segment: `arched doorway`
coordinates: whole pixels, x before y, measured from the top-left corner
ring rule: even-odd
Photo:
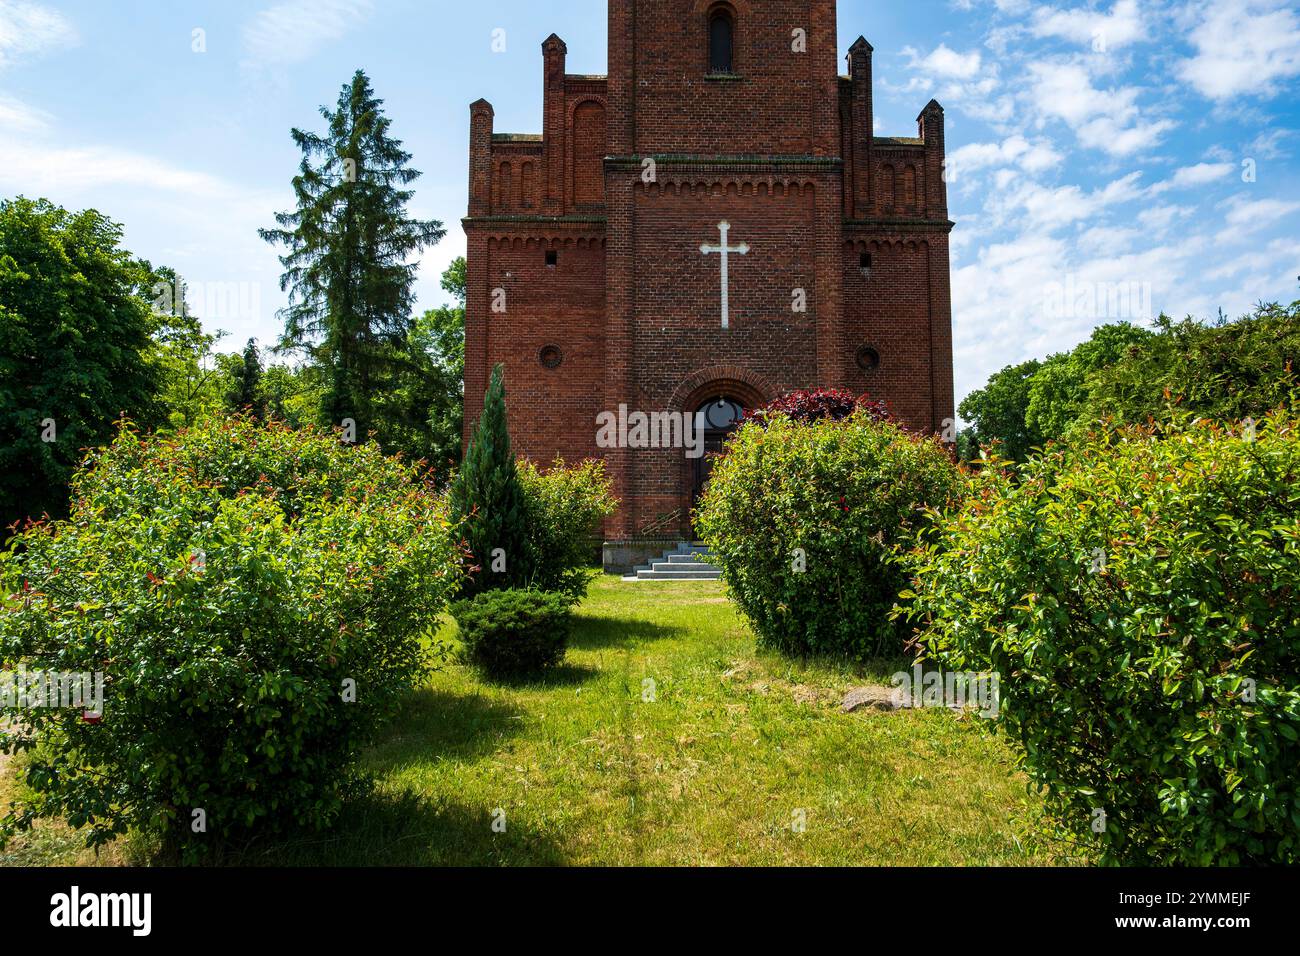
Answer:
[[[696,424],[703,427],[703,454],[694,459],[691,507],[692,513],[699,497],[707,485],[716,455],[721,452],[726,438],[739,424],[745,412],[743,404],[734,396],[721,393],[701,403],[696,410]]]

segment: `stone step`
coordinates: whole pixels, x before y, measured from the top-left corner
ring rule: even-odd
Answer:
[[[637,566],[632,574],[624,577],[624,581],[663,580],[719,580],[723,574],[721,568],[711,562],[712,557],[706,545],[691,543],[666,552],[659,558],[650,560],[647,564]]]
[[[721,571],[695,570],[653,570],[638,569],[636,573],[636,580],[718,580],[721,575]]]
[[[678,563],[672,562],[656,561],[651,563],[649,570],[666,572],[689,571],[703,571],[721,574],[722,569],[715,565],[703,561]]]

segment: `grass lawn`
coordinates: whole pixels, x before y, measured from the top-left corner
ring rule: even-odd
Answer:
[[[842,691],[861,682],[887,683],[895,664],[864,672],[823,662],[801,663],[760,651],[716,582],[629,583],[601,576],[580,609],[565,665],[542,681],[512,686],[487,683],[459,664],[437,673],[364,761],[377,778],[375,793],[350,805],[335,832],[237,848],[228,862],[244,864],[650,864],[998,865],[1052,862],[1024,834],[1038,809],[1003,744],[983,731],[979,719],[938,711],[840,713]],[[0,862],[31,865],[95,862],[66,827],[50,824],[12,844]],[[124,840],[100,854],[101,863],[148,862],[148,852]],[[0,782],[0,802],[16,786],[10,767]],[[493,832],[493,812],[504,810],[505,832]],[[643,700],[646,678],[654,681],[654,701]]]

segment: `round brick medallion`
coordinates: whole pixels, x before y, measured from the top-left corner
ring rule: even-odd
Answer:
[[[554,345],[547,345],[539,350],[538,357],[540,364],[544,367],[550,369],[554,369],[559,367],[563,360],[562,352],[558,346]]]

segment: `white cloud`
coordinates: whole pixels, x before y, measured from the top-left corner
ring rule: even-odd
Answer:
[[[1177,123],[1166,119],[1147,119],[1136,103],[1140,90],[1132,86],[1101,90],[1094,86],[1088,70],[1080,63],[1068,61],[1039,61],[1029,64],[1030,98],[1042,122],[1044,118],[1059,118],[1071,127],[1082,145],[1116,156],[1126,156],[1156,146]]]
[[[1280,158],[1288,155],[1282,147],[1282,140],[1293,138],[1296,131],[1278,128],[1262,133],[1244,147],[1245,156],[1268,160]]]
[[[0,94],[0,130],[5,130],[10,133],[40,130],[48,126],[49,115],[19,101]]]
[[[1173,189],[1205,185],[1226,178],[1236,171],[1237,167],[1234,163],[1228,162],[1209,163],[1203,162],[1191,166],[1183,167],[1177,170],[1172,178],[1153,186],[1151,192],[1157,194]]]
[[[1089,192],[1074,184],[1052,188],[1033,182],[1024,182],[1017,185],[1012,181],[1000,183],[1000,195],[991,198],[987,206],[1001,224],[1015,224],[1022,228],[1051,232],[1079,221],[1095,224],[1108,207],[1138,199],[1143,194],[1139,183],[1142,173],[1134,172]]]
[[[1138,222],[1153,237],[1163,236],[1177,222],[1193,215],[1195,211],[1194,207],[1173,205],[1162,205],[1145,208],[1138,215]]]
[[[1090,9],[1059,10],[1052,8],[1042,8],[1035,10],[1029,31],[1038,38],[1055,37],[1086,45],[1101,53],[1147,39],[1145,25],[1135,0],[1118,0],[1107,15]]]
[[[983,246],[974,262],[962,262],[953,271],[955,385],[958,398],[983,385],[989,375],[1006,365],[1070,349],[1088,337],[1098,324],[1125,319],[1142,324],[1164,308],[1213,313],[1212,303],[1223,301],[1201,289],[1189,289],[1184,279],[1214,244],[1202,234],[1181,234],[1174,242],[1152,243],[1140,231],[1124,224],[1097,224],[1071,237],[1046,236],[1027,223],[1003,243]],[[1091,292],[1092,298],[1076,299],[1076,292]]]
[[[1232,3],[1208,2],[1196,8],[1199,21],[1191,33],[1190,40],[1197,52],[1194,57],[1181,60],[1176,67],[1176,73],[1204,96],[1219,101],[1242,95],[1274,96],[1279,92],[1283,81],[1300,75],[1300,17],[1286,0],[1240,0]]]
[[[225,185],[215,178],[202,173],[191,172],[145,155],[106,146],[76,147],[52,146],[18,140],[7,143],[4,162],[0,167],[0,183],[10,183],[30,194],[58,195],[82,193],[99,188],[125,185],[172,192],[212,194],[226,191]]]
[[[300,62],[311,57],[319,47],[342,36],[369,16],[373,6],[371,0],[287,0],[257,13],[243,28],[243,41],[247,64],[255,66],[283,65]]]
[[[969,79],[980,73],[981,55],[976,49],[966,53],[956,52],[942,43],[926,56],[921,57],[916,49],[911,47],[904,47],[901,52],[910,58],[909,67],[934,77],[958,79]]]
[[[1272,197],[1253,200],[1238,199],[1230,202],[1225,222],[1230,228],[1244,232],[1256,231],[1300,209],[1300,201],[1284,201]]]
[[[951,180],[987,167],[1014,165],[1030,173],[1039,173],[1058,165],[1064,158],[1047,140],[1039,140],[1032,143],[1017,133],[998,143],[972,143],[951,152],[948,157],[948,168],[952,173]]]
[[[69,20],[61,14],[42,5],[24,0],[0,0],[0,68],[21,58],[40,55],[52,49],[70,47],[78,42],[77,32]]]
[[[1128,252],[1147,238],[1145,232],[1137,227],[1129,226],[1106,225],[1089,228],[1080,234],[1077,241],[1077,247],[1080,252],[1090,255],[1111,255]]]
[[[1014,114],[1014,102],[1010,96],[998,95],[999,83],[997,63],[986,63],[978,50],[961,53],[942,44],[923,57],[915,47],[903,47],[901,51],[909,59],[908,68],[915,74],[902,89],[923,96],[932,96],[948,106],[956,105],[968,115],[997,126],[1007,123]],[[886,80],[884,87],[889,88]]]

